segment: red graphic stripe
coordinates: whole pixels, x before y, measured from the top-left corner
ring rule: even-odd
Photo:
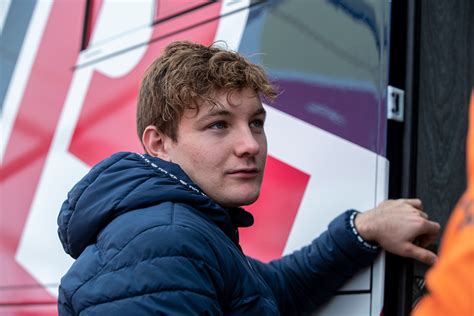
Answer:
[[[7,304],[56,302],[54,298],[43,289],[17,286],[38,284],[15,260],[14,258],[31,205],[66,97],[73,76],[72,68],[75,64],[79,53],[82,33],[85,1],[54,1],[49,18],[31,72],[5,152],[0,178],[1,205],[0,214],[0,255],[2,266],[0,276],[0,304]]]
[[[253,227],[240,229],[240,242],[245,253],[250,256],[266,262],[279,258],[282,254],[287,241],[310,177],[309,175],[291,166],[280,161],[270,155],[267,159],[265,174],[259,199],[253,204],[246,207],[254,216],[255,221]]]
[[[208,45],[214,41],[219,21],[217,19],[194,27],[197,23],[219,17],[221,3],[215,3],[159,24],[153,30],[152,39],[163,38],[160,40],[149,44],[143,57],[131,71],[123,76],[112,78],[97,72],[94,74],[84,100],[82,110],[69,149],[72,154],[91,166],[103,159],[118,151],[142,151],[136,131],[135,123],[136,105],[140,83],[144,72],[154,59],[160,55],[165,46],[174,41],[184,39]],[[165,8],[170,11],[173,6],[171,2]],[[168,38],[167,34],[174,34]],[[107,61],[112,62],[113,57]],[[184,29],[185,31],[177,32]]]

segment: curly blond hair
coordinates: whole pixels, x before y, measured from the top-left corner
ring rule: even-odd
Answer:
[[[186,109],[198,109],[201,104],[217,105],[215,100],[216,94],[223,91],[229,93],[247,88],[252,89],[260,98],[270,102],[277,96],[277,90],[269,81],[263,68],[250,62],[238,53],[214,46],[216,45],[206,46],[186,41],[180,41],[172,43],[165,48],[164,53],[151,64],[147,70],[142,81],[139,95],[137,111],[137,130],[140,140],[146,127],[150,125],[156,126],[158,130],[177,142],[177,130],[180,119]]]

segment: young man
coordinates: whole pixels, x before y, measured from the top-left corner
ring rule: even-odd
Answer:
[[[77,260],[62,280],[59,292],[59,315],[110,315],[244,315],[286,315],[307,314],[329,299],[337,289],[360,269],[371,264],[379,252],[377,244],[394,253],[433,263],[435,254],[411,243],[418,237],[423,247],[438,233],[439,225],[428,220],[419,200],[386,201],[375,209],[362,213],[347,211],[332,221],[327,231],[305,248],[266,265],[243,254],[238,241],[238,227],[252,226],[253,216],[239,207],[253,203],[258,197],[266,160],[267,144],[264,130],[265,114],[261,99],[273,99],[276,95],[263,70],[236,53],[186,42],[177,42],[168,46],[162,55],[150,66],[143,80],[139,99],[137,117],[138,133],[147,154],[118,153],[96,165],[71,191],[59,214],[59,235],[66,252]]]

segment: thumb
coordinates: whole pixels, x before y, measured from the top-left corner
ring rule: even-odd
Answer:
[[[437,260],[437,258],[436,254],[428,250],[410,243],[410,247],[407,249],[407,253],[406,256],[410,257],[426,264],[430,265],[434,264]]]

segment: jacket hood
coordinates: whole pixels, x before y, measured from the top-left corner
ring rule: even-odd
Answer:
[[[216,203],[202,192],[198,186],[186,175],[179,165],[146,155],[122,152],[114,155],[104,160],[92,168],[89,173],[74,186],[62,206],[58,218],[58,233],[65,252],[69,254],[74,258],[78,257],[88,245],[94,243],[100,231],[104,228],[116,217],[126,212],[148,207],[164,202],[171,202],[188,204],[211,220],[231,238],[234,238],[234,231],[236,227],[247,227],[253,225],[253,218],[251,214],[240,208],[225,209]]]

